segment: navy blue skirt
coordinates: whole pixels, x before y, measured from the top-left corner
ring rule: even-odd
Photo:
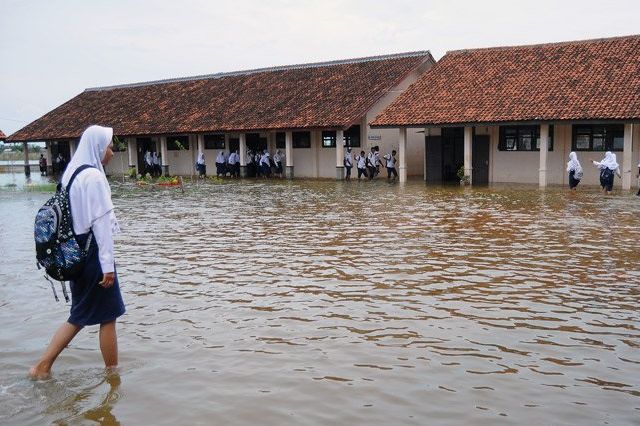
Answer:
[[[78,326],[85,326],[106,323],[114,320],[125,313],[125,308],[119,286],[117,271],[114,271],[114,284],[109,288],[105,288],[97,284],[103,279],[103,274],[99,260],[98,247],[94,236],[91,241],[85,266],[81,276],[76,280],[70,282],[72,301],[68,322]],[[89,233],[76,236],[78,242],[81,247],[85,246]]]

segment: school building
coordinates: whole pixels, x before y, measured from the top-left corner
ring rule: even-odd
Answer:
[[[428,51],[422,51],[381,56],[251,70],[88,89],[10,136],[8,142],[23,142],[26,149],[28,141],[46,141],[48,165],[53,165],[58,154],[69,160],[84,129],[93,123],[112,127],[124,146],[107,167],[107,174],[120,175],[133,166],[139,172],[144,171],[143,158],[146,151],[160,153],[164,174],[193,175],[198,151],[203,150],[209,171],[213,169],[218,152],[239,150],[241,171],[245,171],[248,150],[268,149],[272,154],[278,149],[285,155],[285,169],[287,177],[344,178],[344,145],[352,147],[354,154],[377,145],[383,153],[398,148],[399,132],[398,128],[372,129],[367,124],[436,62]],[[410,175],[423,175],[424,134],[419,130],[408,134],[409,146],[406,153],[401,150],[400,166]]]
[[[630,189],[640,156],[640,35],[629,36],[560,43],[450,51],[385,109],[370,125],[375,129],[400,129],[400,146],[417,129],[425,131],[424,180],[433,183],[459,180],[456,173],[461,166],[474,184],[493,182],[536,183],[543,187],[549,184],[567,184],[566,165],[569,153],[575,150],[584,170],[583,184],[599,184],[599,173],[589,159],[600,161],[607,150],[616,154],[622,176],[615,184],[623,189]]]

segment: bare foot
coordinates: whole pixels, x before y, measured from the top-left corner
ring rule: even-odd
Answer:
[[[28,375],[30,379],[35,381],[46,380],[51,377],[51,373],[49,369],[39,363],[30,368]]]

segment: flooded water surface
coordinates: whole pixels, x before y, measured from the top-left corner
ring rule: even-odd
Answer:
[[[36,383],[25,379],[28,367],[38,358],[57,326],[67,318],[68,306],[54,301],[50,288],[35,266],[32,231],[34,213],[50,194],[0,190],[0,325],[0,424],[266,424],[271,425],[366,424],[395,425],[454,424],[640,424],[640,200],[630,193],[605,197],[592,188],[571,195],[563,188],[497,186],[489,188],[429,187],[420,182],[392,186],[382,182],[253,182],[188,185],[186,191],[139,188],[113,182],[113,196],[122,229],[116,240],[116,261],[127,312],[119,322],[120,367],[116,373],[103,372],[95,327],[84,329],[55,363],[53,379]]]

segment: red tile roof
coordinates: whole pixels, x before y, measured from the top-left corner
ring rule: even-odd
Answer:
[[[425,73],[378,116],[371,124],[378,127],[425,126],[434,125],[535,121],[586,120],[640,120],[640,35],[550,44],[464,50],[448,52],[438,63]]]
[[[10,141],[62,139],[79,137],[84,129],[92,124],[101,124],[113,127],[116,134],[123,136],[180,133],[218,132],[324,128],[346,128],[355,123],[384,95],[423,63],[434,64],[434,59],[427,51],[330,62],[254,70],[119,86],[89,89],[8,137]]]
[[[3,130],[0,130],[0,141],[1,141],[6,139],[6,135],[1,131]]]

